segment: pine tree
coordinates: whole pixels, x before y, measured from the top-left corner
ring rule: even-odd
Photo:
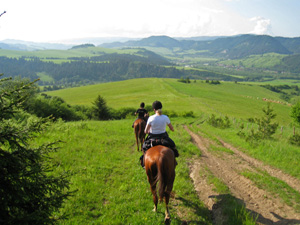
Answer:
[[[94,117],[97,119],[102,120],[106,120],[110,119],[110,113],[108,107],[107,107],[105,99],[99,95],[98,96],[94,102],[93,101],[93,105],[94,105],[92,109]]]
[[[70,195],[68,178],[64,175],[50,175],[49,172],[53,171],[53,165],[49,156],[50,152],[56,150],[56,143],[44,144],[40,146],[32,146],[30,143],[36,138],[36,134],[41,133],[51,121],[48,119],[42,119],[31,115],[22,110],[23,103],[26,99],[26,94],[33,84],[31,83],[18,87],[17,86],[10,90],[1,87],[10,79],[0,79],[0,204],[0,224],[44,224],[53,223],[54,219],[52,216],[53,212],[60,208],[64,200]]]

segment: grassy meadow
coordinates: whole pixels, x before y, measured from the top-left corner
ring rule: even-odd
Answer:
[[[298,163],[300,159],[299,148],[289,144],[287,140],[293,133],[293,124],[290,115],[291,106],[284,103],[270,103],[277,116],[275,120],[279,123],[279,127],[272,140],[263,141],[253,146],[237,135],[241,123],[245,123],[246,130],[251,130],[246,119],[255,117],[259,118],[263,116],[262,108],[267,106],[263,98],[281,101],[278,94],[253,84],[243,84],[228,82],[223,82],[219,85],[213,85],[199,81],[188,84],[178,82],[174,79],[166,79],[150,78],[148,79],[138,79],[59,90],[45,93],[49,95],[62,97],[69,105],[91,105],[98,95],[104,97],[109,107],[117,109],[125,107],[138,107],[142,100],[148,105],[157,99],[163,102],[163,110],[167,111],[184,112],[193,111],[195,117],[170,117],[176,131],[169,134],[176,144],[180,154],[178,161],[174,186],[174,197],[170,200],[172,224],[212,224],[210,212],[198,198],[189,175],[189,166],[192,161],[201,155],[200,151],[192,142],[190,137],[182,126],[186,125],[196,133],[200,133],[206,137],[217,142],[219,138],[233,145],[249,155],[300,179],[300,169]],[[54,124],[47,133],[39,137],[40,142],[61,140],[61,148],[52,155],[58,171],[70,171],[71,187],[75,192],[65,203],[63,207],[54,217],[60,218],[64,215],[68,217],[64,220],[58,220],[59,224],[163,224],[164,212],[164,205],[160,203],[157,214],[152,212],[153,206],[151,193],[145,172],[139,165],[139,158],[141,153],[136,151],[134,135],[131,127],[134,117],[123,120],[115,121],[85,121],[64,123],[60,121]],[[281,191],[278,195],[285,199],[295,199],[296,205],[300,205],[300,194],[292,191],[286,193],[287,185],[280,186],[265,174],[251,174],[244,172],[246,176],[264,188],[275,194]],[[229,200],[227,207],[231,211],[230,220],[237,224],[254,224],[254,220],[250,218],[246,212],[236,208],[244,208],[239,203]],[[229,116],[231,123],[231,128],[221,129],[210,126],[206,121],[211,114],[222,117]],[[216,185],[216,189],[222,185],[219,180]]]
[[[99,94],[106,100],[108,106],[112,108],[118,109],[126,107],[139,107],[140,102],[144,101],[146,105],[151,105],[153,101],[160,100],[163,104],[163,109],[181,112],[193,111],[198,118],[202,116],[207,117],[213,113],[217,115],[226,115],[231,118],[242,119],[246,120],[251,117],[257,116],[261,116],[263,107],[268,104],[262,98],[279,101],[282,104],[271,104],[277,115],[277,119],[283,127],[291,124],[290,111],[291,107],[284,102],[279,98],[279,94],[270,91],[257,85],[229,82],[225,82],[220,85],[214,85],[208,84],[202,81],[193,82],[188,84],[179,82],[175,79],[146,78],[144,79],[134,79],[130,80],[92,85],[47,92],[45,93],[49,95],[62,97],[69,105],[91,105]]]
[[[60,149],[52,155],[54,161],[57,165],[57,171],[70,171],[71,189],[75,191],[73,195],[65,203],[61,211],[55,214],[55,218],[61,218],[63,214],[67,219],[57,221],[61,224],[164,224],[164,204],[159,204],[157,213],[152,212],[153,206],[152,196],[145,171],[139,164],[139,158],[142,152],[137,152],[135,144],[133,131],[131,127],[132,119],[116,121],[95,121],[64,123],[59,122],[52,126],[45,135],[39,136],[39,141],[43,142],[48,141],[61,140]],[[179,123],[174,121],[176,132],[172,137],[177,142],[180,149],[181,156],[178,160],[177,175],[173,190],[175,194],[170,203],[172,219],[172,224],[180,224],[184,221],[189,221],[189,224],[211,224],[209,212],[199,200],[189,177],[189,161],[191,157],[200,157],[200,151],[189,142],[189,136]]]
[[[11,58],[19,58],[23,57],[27,58],[36,57],[44,61],[51,61],[55,63],[60,63],[64,61],[68,61],[69,59],[67,58],[76,57],[90,57],[97,56],[105,54],[110,54],[114,53],[121,54],[129,54],[136,53],[140,50],[136,49],[126,49],[120,50],[116,49],[112,49],[97,47],[87,47],[85,48],[79,48],[64,50],[48,50],[28,51],[24,51],[10,50],[0,49],[0,56],[3,56]]]

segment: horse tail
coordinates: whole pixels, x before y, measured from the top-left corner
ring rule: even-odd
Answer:
[[[169,168],[167,166],[167,159],[165,155],[162,155],[164,156],[160,158],[159,161],[157,168],[158,169],[157,174],[156,182],[160,181],[159,182],[159,186],[158,188],[159,198],[161,202],[164,196],[165,196],[165,192],[168,182],[168,170]]]
[[[139,129],[138,136],[141,140],[142,134],[142,122],[139,123]]]

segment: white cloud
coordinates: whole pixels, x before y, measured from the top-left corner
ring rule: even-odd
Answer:
[[[254,17],[250,19],[250,22],[254,23],[254,29],[248,33],[251,33],[260,35],[264,34],[273,35],[271,23],[271,21],[270,19],[266,19],[262,17],[258,16],[259,17]]]
[[[1,7],[8,12],[4,16],[0,18],[0,39],[10,38],[27,40],[40,41],[58,40],[75,38],[92,37],[111,37],[115,36],[132,37],[146,37],[152,35],[166,35],[174,37],[183,36],[203,36],[232,35],[244,33],[254,33],[258,34],[271,33],[271,21],[260,16],[250,19],[241,15],[241,13],[230,8],[231,3],[238,3],[240,0],[138,0],[87,0],[83,1],[63,0],[46,0],[42,1],[38,0],[2,0]]]

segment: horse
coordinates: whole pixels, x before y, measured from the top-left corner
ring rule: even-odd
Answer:
[[[157,145],[147,150],[144,156],[145,165],[145,169],[152,194],[153,197],[154,207],[153,211],[156,212],[157,210],[158,198],[156,188],[157,183],[159,182],[159,186],[158,190],[160,203],[164,200],[166,209],[165,210],[165,223],[169,224],[171,219],[168,205],[169,203],[170,195],[172,191],[173,187],[173,183],[175,179],[175,171],[176,163],[174,154],[173,150],[165,146]]]
[[[144,131],[146,126],[146,121],[143,119],[139,118],[134,122],[133,126],[134,126],[135,137],[136,139],[137,151],[139,151],[139,143],[140,141],[141,149],[142,151],[142,146],[144,142],[145,138],[145,134],[146,135]],[[149,115],[147,114],[145,118],[147,120]]]

